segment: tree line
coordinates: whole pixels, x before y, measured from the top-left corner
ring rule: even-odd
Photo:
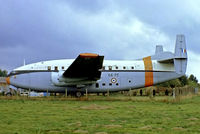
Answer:
[[[1,70],[0,68],[0,77],[6,77],[8,73],[6,70]]]
[[[157,86],[166,87],[172,87],[170,88],[179,87],[183,87],[187,85],[193,86],[197,87],[195,86],[199,86],[198,81],[198,80],[192,73],[189,77],[185,75],[177,79],[171,80],[160,84]]]

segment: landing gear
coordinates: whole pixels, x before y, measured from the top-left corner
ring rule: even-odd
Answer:
[[[13,93],[10,92],[6,93],[6,96],[12,96],[12,94]]]
[[[140,91],[140,96],[144,95],[143,94],[142,88]]]
[[[104,95],[102,96],[105,96],[105,92],[101,93]]]
[[[76,92],[75,95],[76,97],[80,98],[83,94],[80,92]]]

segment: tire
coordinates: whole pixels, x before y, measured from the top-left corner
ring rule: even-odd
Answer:
[[[80,98],[82,95],[82,93],[80,92],[76,92],[75,95],[76,97]]]
[[[13,95],[9,92],[5,94],[7,95],[5,96],[11,96]]]

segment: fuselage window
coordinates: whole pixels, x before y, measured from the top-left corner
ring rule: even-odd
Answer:
[[[125,65],[123,68],[124,69],[126,69]]]
[[[116,86],[120,85],[118,84],[120,83],[116,83]]]
[[[99,83],[96,83],[96,88],[99,88]]]
[[[112,66],[109,66],[109,70],[112,70]]]
[[[58,66],[55,66],[55,70],[57,71],[58,70]]]
[[[131,68],[132,69],[134,69],[133,65]]]
[[[48,70],[51,70],[51,66],[48,66]]]
[[[62,66],[62,70],[64,70],[64,66]]]
[[[129,80],[129,83],[131,83],[131,80]]]
[[[118,69],[118,66],[114,67],[117,69]]]
[[[112,83],[109,83],[109,86],[112,86]]]
[[[105,86],[107,84],[103,83],[102,82],[102,86]]]

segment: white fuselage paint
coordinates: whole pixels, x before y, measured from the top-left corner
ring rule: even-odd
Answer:
[[[47,71],[49,66],[50,67],[51,67],[50,71],[54,71],[57,66],[58,71],[64,71],[71,65],[74,60],[75,59],[64,59],[62,60],[56,60],[44,61],[27,65],[19,67],[19,68],[14,69],[14,71],[28,71],[26,70],[33,71]],[[145,71],[144,64],[143,60],[128,60],[130,61],[124,60],[104,60],[103,66],[105,67],[105,70],[109,70],[109,66],[110,68],[111,66],[112,70],[132,70]],[[166,63],[167,64],[157,62],[156,60],[152,60],[153,70],[156,71],[175,71],[174,68],[174,64],[170,64]]]

